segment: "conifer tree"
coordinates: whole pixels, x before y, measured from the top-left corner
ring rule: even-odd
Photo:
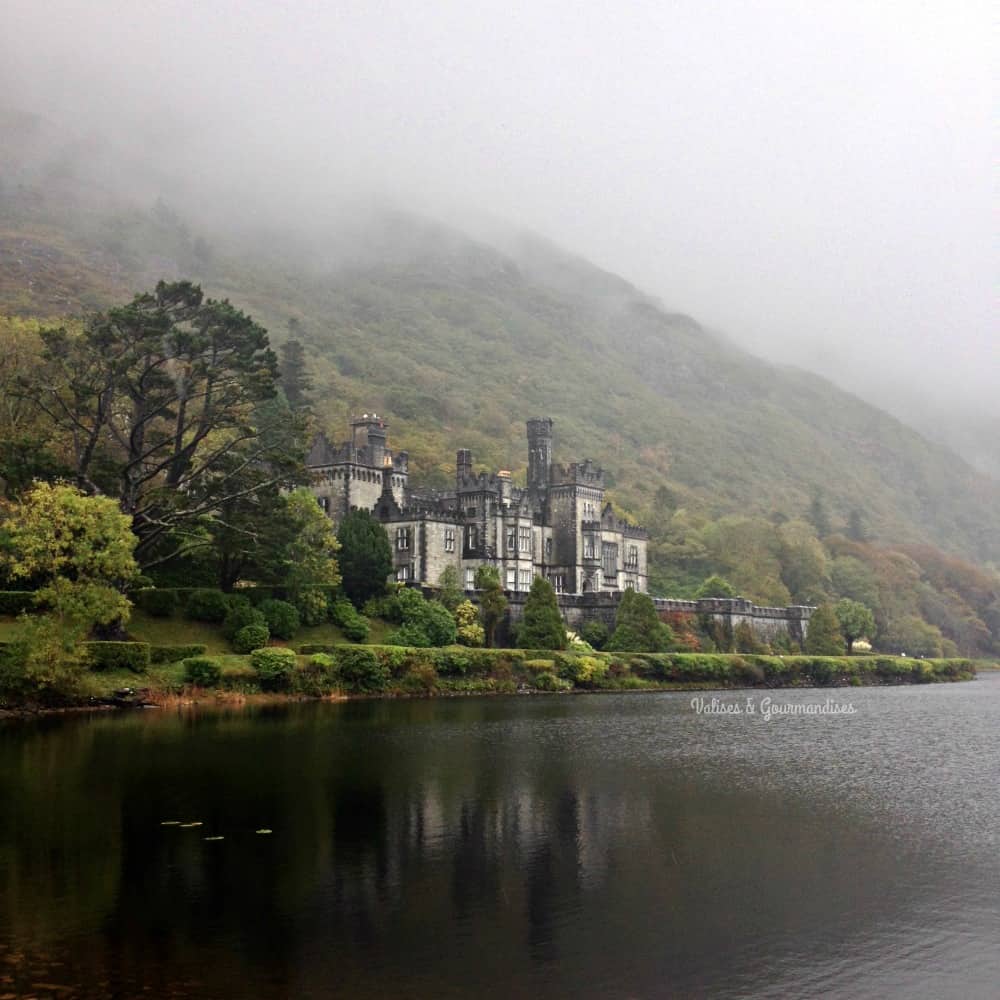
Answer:
[[[518,631],[518,645],[523,648],[549,650],[564,649],[567,644],[566,630],[559,610],[555,592],[551,584],[541,577],[535,576],[525,604],[522,623]]]
[[[303,409],[309,406],[309,394],[312,389],[312,383],[307,371],[304,347],[298,339],[290,339],[280,347],[280,383],[290,407],[294,410]]]
[[[659,619],[655,606],[648,595],[639,593],[629,588],[623,594],[616,616],[616,627],[605,648],[609,651],[648,652],[662,652],[668,649],[673,640],[673,635],[669,627]]]
[[[474,581],[476,590],[479,591],[479,600],[481,617],[488,647],[494,646],[496,628],[502,619],[508,605],[507,599],[500,583],[499,572],[495,566],[483,565],[476,570]]]
[[[842,656],[845,651],[845,643],[836,614],[832,605],[827,603],[819,605],[809,620],[806,637],[803,646],[803,651],[808,654],[826,656]]]
[[[356,510],[351,512],[343,519],[337,534],[340,545],[339,563],[343,589],[355,607],[360,609],[367,600],[384,592],[387,579],[393,568],[392,551],[385,529],[368,511]]]

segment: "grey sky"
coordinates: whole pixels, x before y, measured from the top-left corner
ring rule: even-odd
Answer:
[[[324,198],[390,196],[453,222],[491,216],[529,227],[616,272],[746,345],[823,371],[869,394],[915,386],[933,405],[967,406],[1000,416],[1000,347],[992,314],[994,274],[991,5],[976,0],[824,3],[690,0],[631,2],[517,0],[310,2],[6,0],[0,22],[3,87],[13,102],[61,119],[70,114],[138,140],[147,163],[159,157],[212,188],[296,215]]]

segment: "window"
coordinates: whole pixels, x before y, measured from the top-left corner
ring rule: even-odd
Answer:
[[[506,529],[506,546],[508,554],[516,554],[517,550],[517,530],[516,526],[508,526]]]
[[[478,533],[477,526],[473,525],[467,525],[465,528],[465,545],[466,549],[473,550],[477,548],[478,542]]]
[[[630,588],[638,592],[638,578],[633,574],[626,574],[625,581],[626,589]]]
[[[638,552],[638,547],[635,545],[630,545],[627,551],[626,566],[632,568],[637,568],[639,563]]]
[[[554,574],[550,576],[550,581],[554,589],[558,593],[565,592],[565,576],[562,574]]]
[[[602,545],[602,567],[605,578],[617,577],[618,567],[618,544],[605,542]]]
[[[400,527],[396,529],[396,548],[401,551],[408,550],[410,546],[410,529],[407,527]]]
[[[328,513],[330,508],[330,502],[329,497],[322,496],[317,498],[319,506],[323,511]]]
[[[444,550],[450,553],[455,551],[456,539],[456,533],[454,528],[446,528],[444,534]]]
[[[521,569],[519,572],[519,590],[526,591],[530,590],[532,582],[532,571],[530,570]]]
[[[595,520],[595,504],[591,501],[585,501],[583,505],[583,519],[587,521],[591,521]]]
[[[509,592],[517,589],[517,578],[515,569],[506,569],[506,588]]]
[[[532,549],[532,544],[531,529],[530,525],[521,525],[518,529],[518,544],[520,552],[525,555],[531,554]]]
[[[475,589],[475,572],[474,568],[469,567],[465,569],[465,590],[471,590]]]
[[[412,579],[412,567],[408,565],[397,567],[396,578],[398,582],[406,582]]]
[[[593,535],[584,535],[583,545],[584,545],[583,557],[586,559],[592,559],[596,558],[595,545],[595,539]]]
[[[545,539],[544,549],[546,561],[550,561],[553,553],[553,541],[551,537]]]
[[[477,508],[474,506],[467,508],[466,512],[468,517],[476,517]]]

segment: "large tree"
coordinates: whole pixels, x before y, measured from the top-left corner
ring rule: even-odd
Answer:
[[[145,565],[171,558],[161,545],[164,539],[232,500],[252,494],[284,478],[285,470],[246,479],[246,471],[265,465],[267,443],[261,439],[254,417],[258,406],[276,395],[277,362],[264,329],[228,302],[206,299],[198,286],[184,281],[158,284],[154,292],[137,296],[130,304],[91,316],[78,336],[62,328],[42,331],[42,367],[23,387],[70,441],[74,474],[78,487],[89,494],[107,493],[116,497],[138,539],[137,558]]]
[[[304,347],[298,339],[290,339],[280,346],[280,383],[289,404],[295,411],[309,407],[309,395],[313,386],[307,370]],[[298,328],[289,323],[290,332]]]
[[[825,603],[818,606],[810,618],[802,652],[815,655],[842,656],[845,651],[845,643],[836,614],[832,605]]]
[[[517,632],[518,644],[521,648],[555,650],[566,648],[567,642],[566,629],[559,610],[555,592],[551,584],[541,577],[535,577],[525,604],[522,622]]]
[[[652,600],[648,595],[636,592],[630,588],[623,593],[616,615],[616,627],[605,647],[609,651],[648,652],[662,652],[669,649],[674,637],[668,625],[660,621]]]
[[[388,536],[384,528],[368,511],[355,510],[345,516],[337,533],[340,546],[339,560],[343,589],[353,604],[360,609],[369,598],[382,594],[385,590],[387,579],[393,568],[392,552]]]
[[[848,655],[852,653],[854,641],[862,638],[873,639],[875,632],[875,619],[872,611],[862,603],[846,598],[841,598],[834,607],[835,614],[840,627],[841,634],[846,642]]]

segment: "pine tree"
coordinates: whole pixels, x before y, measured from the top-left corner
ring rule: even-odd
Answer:
[[[822,539],[831,533],[831,522],[824,494],[821,490],[817,490],[813,495],[810,505],[808,519],[815,529],[818,537]]]
[[[550,650],[565,649],[567,644],[566,631],[559,609],[555,592],[551,584],[541,577],[535,577],[525,604],[522,623],[518,631],[518,645],[522,648]]]
[[[673,636],[668,626],[660,621],[654,605],[649,595],[638,593],[630,588],[623,594],[616,616],[616,627],[604,649],[611,651],[648,652],[662,652],[667,650],[673,641]]]
[[[863,513],[860,508],[854,507],[849,514],[847,534],[851,540],[859,542],[865,542],[869,540],[869,534]]]
[[[493,647],[496,629],[507,609],[508,602],[500,583],[499,572],[495,566],[482,565],[476,571],[474,581],[476,589],[479,593],[480,611],[488,647]]]
[[[343,519],[337,534],[340,550],[338,558],[344,591],[355,607],[360,609],[367,600],[384,592],[387,578],[392,571],[393,565],[391,546],[384,527],[366,510],[354,510]]]
[[[280,347],[280,382],[289,406],[294,410],[307,408],[309,404],[309,394],[312,389],[312,383],[307,371],[304,347],[299,340],[291,339]]]
[[[803,644],[803,651],[808,654],[826,656],[842,656],[845,651],[845,643],[836,614],[832,605],[825,603],[816,608],[809,621],[805,640]]]

